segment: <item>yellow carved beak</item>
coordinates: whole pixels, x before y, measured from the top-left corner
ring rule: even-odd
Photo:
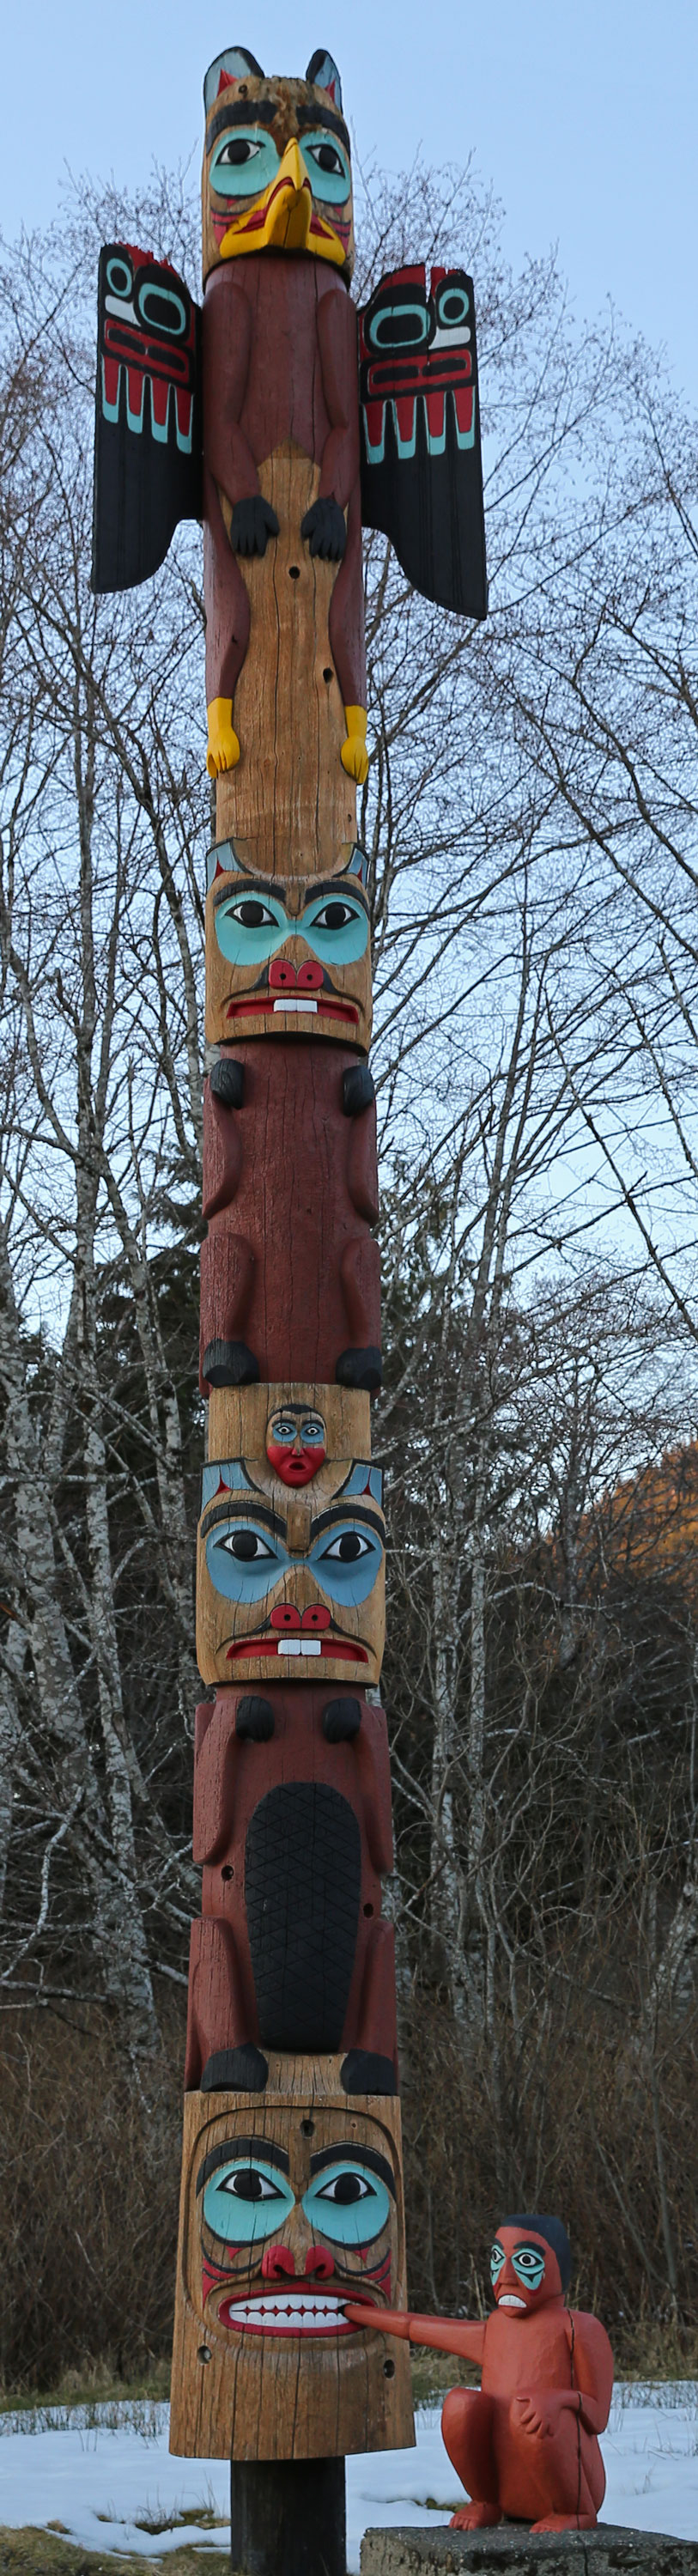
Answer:
[[[310,181],[296,141],[292,138],[285,149],[276,178],[248,215],[237,217],[223,238],[220,247],[222,257],[233,255],[237,249],[272,247],[276,249],[304,250],[307,245],[312,213],[312,193]]]

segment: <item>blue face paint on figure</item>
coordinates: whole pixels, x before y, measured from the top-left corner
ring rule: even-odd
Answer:
[[[252,891],[235,891],[216,903],[214,918],[217,945],[228,963],[238,968],[251,967],[268,962],[290,937],[301,937],[321,964],[341,966],[360,961],[368,945],[368,914],[359,897],[344,891],[313,897],[298,915],[289,915],[282,901],[273,892],[256,888]]]
[[[255,2157],[231,2158],[206,2183],[203,2194],[203,2213],[207,2224],[220,2242],[250,2246],[278,2233],[296,2208],[296,2197],[288,2179],[264,2159],[263,2148]],[[339,2156],[314,2177],[299,2203],[313,2232],[333,2244],[351,2247],[366,2246],[383,2230],[390,2216],[390,2197],[385,2184],[360,2159]]]
[[[207,1568],[216,1592],[241,1606],[261,1602],[289,1571],[310,1573],[319,1589],[342,1609],[356,1608],[368,1598],[378,1577],[384,1554],[381,1537],[369,1523],[345,1516],[322,1529],[306,1556],[291,1556],[279,1534],[265,1521],[260,1523],[252,1512],[215,1522],[205,1539]]]

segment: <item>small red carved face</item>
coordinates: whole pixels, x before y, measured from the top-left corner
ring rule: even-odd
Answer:
[[[274,1473],[288,1486],[300,1488],[312,1481],[324,1463],[327,1453],[327,1434],[324,1416],[317,1410],[290,1400],[276,1409],[271,1415],[267,1426],[266,1453]]]
[[[496,2306],[513,2316],[523,2318],[562,2294],[562,2283],[556,2255],[544,2238],[525,2226],[504,2224],[499,2227],[491,2250],[490,2271]]]

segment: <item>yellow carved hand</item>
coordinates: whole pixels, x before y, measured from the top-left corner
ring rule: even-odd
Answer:
[[[208,745],[206,762],[208,774],[212,778],[234,767],[240,758],[240,744],[232,724],[232,700],[216,698],[208,705]]]
[[[345,707],[345,718],[347,729],[347,738],[341,749],[340,758],[347,774],[361,786],[365,783],[368,773],[369,763],[366,745],[367,716],[365,710],[359,707]]]

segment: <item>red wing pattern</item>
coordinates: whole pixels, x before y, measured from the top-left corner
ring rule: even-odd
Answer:
[[[487,602],[473,282],[462,269],[432,268],[429,290],[423,264],[388,274],[360,314],[360,392],[362,423],[361,491],[363,524],[387,533],[410,582],[434,603],[473,617],[485,617]]]
[[[201,442],[199,372],[199,311],[177,271],[129,245],[110,244],[100,254],[98,301],[98,342],[92,583],[97,592],[122,590],[147,578],[162,563],[178,521],[201,513]]]

